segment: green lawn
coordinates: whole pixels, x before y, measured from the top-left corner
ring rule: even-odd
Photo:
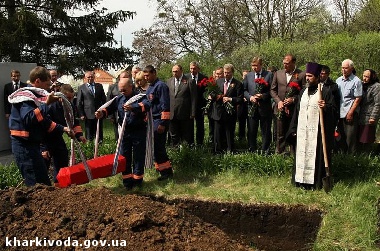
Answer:
[[[275,155],[267,156],[244,153],[232,155],[212,155],[209,146],[192,149],[185,146],[180,149],[167,148],[175,171],[175,178],[169,181],[161,182],[156,181],[158,174],[152,168],[146,171],[144,187],[134,189],[131,193],[145,194],[149,193],[166,196],[170,198],[185,197],[247,203],[263,203],[297,205],[302,204],[315,208],[316,207],[324,211],[324,218],[313,250],[378,250],[376,243],[379,238],[377,232],[377,206],[379,195],[379,186],[375,183],[380,180],[380,157],[371,155],[367,156],[363,155],[355,156],[337,154],[333,158],[332,169],[335,185],[331,193],[327,194],[322,190],[314,191],[305,190],[295,187],[290,183],[293,158]],[[118,193],[127,193],[122,186],[120,174],[116,176],[92,181],[88,186],[105,186]],[[100,150],[100,155],[115,152],[115,144],[110,125],[105,123],[105,141]],[[13,165],[10,167],[0,167],[0,180],[9,179],[9,185],[16,185],[20,179],[19,175],[15,175],[17,168]],[[93,144],[88,144],[85,148],[86,155],[90,158],[93,154]],[[240,143],[237,147],[244,148],[244,143]]]

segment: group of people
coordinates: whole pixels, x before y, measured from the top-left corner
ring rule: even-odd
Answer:
[[[356,76],[354,65],[351,59],[344,60],[341,67],[342,75],[334,82],[330,77],[330,67],[313,62],[307,63],[305,72],[297,68],[295,55],[288,54],[283,57],[283,69],[276,71],[271,67],[264,70],[262,57],[254,57],[251,62],[252,70],[245,73],[242,82],[234,77],[234,66],[229,64],[216,68],[211,79],[203,75],[198,62],[190,62],[189,73],[185,73],[182,65],[177,64],[172,67],[172,77],[167,80],[160,93],[166,92],[160,98],[161,105],[165,104],[169,107],[165,128],[168,132],[168,142],[176,147],[184,143],[191,145],[203,145],[205,134],[205,116],[208,116],[209,139],[213,144],[214,153],[235,152],[235,128],[239,124],[239,139],[247,137],[249,151],[269,154],[271,142],[275,139],[275,154],[295,154],[293,181],[295,185],[310,188],[321,188],[326,166],[330,165],[331,155],[333,150],[353,154],[359,151],[369,151],[375,140],[376,127],[380,112],[379,81],[375,71],[367,68],[363,73],[362,80]],[[257,139],[260,125],[262,143],[259,148]],[[160,137],[158,141],[164,147],[167,137]],[[135,89],[139,91],[139,84],[135,83]],[[249,133],[244,134],[246,125]]]
[[[119,126],[126,120],[124,135],[121,141],[121,154],[127,158],[127,164],[126,169],[123,173],[123,184],[129,190],[142,184],[145,164],[145,150],[148,143],[147,138],[153,139],[149,147],[154,148],[154,164],[160,175],[159,180],[164,180],[173,176],[173,170],[166,151],[166,134],[169,128],[170,106],[167,85],[158,79],[156,69],[152,66],[148,66],[132,78],[127,70],[122,73],[117,84],[117,91],[110,89],[109,96],[114,92],[114,97],[105,108],[106,97],[102,85],[94,81],[94,71],[85,72],[85,83],[78,88],[76,102],[73,102],[74,91],[70,85],[52,81],[56,73],[55,69],[50,71],[43,67],[36,67],[30,73],[29,78],[30,84],[20,84],[20,72],[16,71],[11,72],[12,83],[4,87],[12,89],[4,95],[5,114],[9,125],[12,149],[17,165],[24,180],[25,185],[30,186],[40,183],[47,185],[52,185],[48,173],[50,164],[48,160],[53,159],[54,175],[54,183],[57,183],[57,174],[60,168],[69,166],[69,154],[62,136],[64,131],[71,137],[84,143],[88,140],[93,140],[97,129],[97,120],[101,120],[109,114],[115,114],[114,119]],[[78,120],[74,120],[74,125],[68,126],[64,111],[63,100],[55,95],[56,91],[61,92],[70,103],[76,117],[84,120],[86,137],[84,137]],[[139,99],[133,100],[126,106],[126,102],[139,93],[144,93]],[[151,126],[147,127],[149,117]],[[148,130],[153,134],[148,137]]]
[[[5,116],[7,118],[10,131],[12,150],[17,165],[24,180],[25,185],[32,186],[38,183],[51,185],[47,165],[48,161],[53,153],[55,167],[54,180],[56,183],[56,174],[61,166],[68,166],[68,151],[62,136],[65,131],[71,137],[84,140],[81,131],[80,126],[71,128],[67,126],[63,116],[63,108],[54,104],[59,99],[54,96],[54,92],[49,93],[52,84],[50,71],[43,67],[35,67],[30,73],[29,78],[30,84],[24,84],[20,82],[20,72],[16,70],[11,71],[11,75],[12,83],[5,85],[4,90],[10,89],[4,98]],[[61,88],[63,93],[74,96],[74,92],[70,85],[63,85]]]
[[[79,118],[85,121],[86,139],[93,140],[96,128],[96,121],[109,117],[114,123],[115,138],[118,139],[122,123],[126,121],[122,143],[121,154],[127,158],[127,167],[123,174],[123,183],[127,190],[142,184],[146,162],[146,147],[154,148],[154,165],[160,174],[159,181],[173,177],[173,169],[166,151],[167,141],[175,147],[185,143],[191,146],[204,144],[205,134],[205,115],[208,119],[209,137],[215,153],[235,152],[235,128],[239,124],[239,139],[247,137],[248,151],[269,154],[271,142],[275,139],[275,154],[296,154],[292,181],[295,185],[310,188],[321,188],[326,166],[330,165],[332,150],[339,150],[346,153],[355,153],[359,150],[368,151],[375,139],[376,127],[380,112],[380,85],[375,71],[367,69],[363,72],[362,80],[356,75],[353,60],[347,59],[342,62],[342,75],[334,82],[330,77],[330,67],[313,62],[307,63],[305,72],[297,68],[295,55],[288,54],[283,57],[283,69],[277,71],[273,68],[264,69],[262,57],[254,57],[251,62],[252,71],[246,71],[241,81],[234,77],[234,66],[229,64],[216,68],[211,78],[202,74],[199,63],[194,61],[189,64],[189,73],[185,74],[182,65],[177,64],[172,67],[172,77],[165,82],[158,79],[156,69],[150,65],[142,69],[136,66],[129,71],[123,71],[119,76],[116,83],[110,86],[106,95],[101,84],[95,83],[93,71],[85,72],[86,82],[78,88],[76,105]],[[21,140],[28,143],[35,130],[25,123],[32,121],[44,124],[48,132],[54,131],[71,133],[63,123],[61,128],[51,115],[46,117],[41,113],[43,105],[33,105],[28,109],[30,118],[15,122],[15,118],[20,119],[21,106],[13,104],[11,113],[6,111],[11,131],[12,145],[16,159],[25,180],[30,167],[25,168],[20,156],[27,150],[17,154]],[[50,76],[39,77],[37,82],[32,70],[30,80],[34,86],[39,87],[39,82],[50,81]],[[29,140],[25,140],[25,134],[19,132],[15,133],[15,125],[20,130],[28,130]],[[145,94],[127,106],[126,102],[141,93]],[[258,129],[260,125],[262,144],[258,146]],[[112,100],[106,108],[98,110],[107,100]],[[12,81],[17,83],[17,77],[12,73]],[[37,142],[42,141],[42,135],[37,135]],[[103,139],[101,130],[99,139]],[[149,138],[154,141],[149,145]]]

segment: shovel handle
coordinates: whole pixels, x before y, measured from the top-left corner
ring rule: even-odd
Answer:
[[[322,144],[324,159],[326,174],[327,177],[330,176],[329,166],[328,162],[327,153],[326,143],[325,134],[324,120],[323,113],[323,109],[319,107],[319,111],[321,132],[322,140]],[[318,86],[318,90],[319,100],[322,100],[321,83],[319,83]]]

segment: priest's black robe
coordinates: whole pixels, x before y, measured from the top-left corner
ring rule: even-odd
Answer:
[[[331,171],[331,154],[334,144],[334,134],[336,123],[338,119],[337,115],[339,110],[335,101],[335,98],[331,88],[322,88],[322,98],[325,102],[325,106],[323,110],[324,123],[325,131],[325,139],[326,143],[328,164]],[[308,189],[322,189],[322,178],[326,176],[324,158],[322,144],[320,121],[319,120],[318,127],[316,151],[315,163],[314,176],[314,180],[313,184],[300,183],[295,181],[296,173],[296,163],[297,155],[294,159],[294,164],[292,178],[292,183],[297,186],[301,186]],[[297,129],[299,121],[299,115],[300,109],[306,109],[306,107],[301,107],[301,100],[305,90],[309,96],[314,94],[318,95],[317,90],[317,85],[307,87],[301,90],[299,98],[297,103],[295,109],[287,136],[287,141],[297,144]]]

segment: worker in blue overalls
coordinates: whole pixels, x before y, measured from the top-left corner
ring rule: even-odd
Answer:
[[[94,112],[97,119],[108,116],[108,114],[113,114],[116,110],[118,114],[118,123],[121,127],[125,116],[126,117],[126,121],[123,138],[122,139],[121,152],[120,154],[126,158],[126,169],[123,173],[122,171],[123,183],[127,190],[131,190],[135,186],[139,186],[143,183],[146,146],[147,126],[146,113],[150,108],[150,104],[145,95],[140,99],[128,105],[125,104],[128,100],[139,93],[133,90],[133,83],[131,78],[120,78],[118,85],[118,89],[121,94],[116,97],[109,106],[100,111]]]
[[[53,132],[46,138],[45,142],[50,156],[52,157],[54,170],[53,175],[53,179],[56,186],[58,186],[58,182],[56,177],[58,173],[61,168],[69,166],[69,153],[65,142],[63,137],[61,133]],[[50,117],[53,121],[62,125],[67,126],[64,114],[64,110],[62,102],[55,102],[49,105],[48,113]],[[74,91],[70,84],[61,84],[59,91],[64,94],[68,101],[70,101],[74,115],[75,107],[72,103],[74,96]],[[83,142],[81,143],[86,143],[86,139],[83,135],[82,129],[78,119],[74,119],[73,131],[77,140]]]
[[[50,119],[47,113],[47,104],[51,103],[58,100],[52,93],[46,97],[44,93],[36,89],[37,90],[20,90],[9,97],[9,101],[13,104],[9,121],[9,125],[11,137],[12,150],[18,167],[24,180],[25,186],[32,186],[37,183],[41,183],[47,185],[52,185],[48,175],[48,171],[40,151],[40,145],[46,132],[49,133],[55,132],[60,133],[66,132],[72,136],[70,129],[54,122]],[[45,67],[35,67],[30,73],[29,79],[33,87],[40,88],[46,90],[50,90],[50,73]],[[43,102],[45,99],[46,103]]]
[[[154,154],[155,166],[156,170],[161,174],[158,180],[165,180],[171,178],[173,175],[173,170],[166,149],[166,144],[167,132],[169,127],[170,117],[170,99],[168,86],[162,81],[158,79],[156,70],[153,66],[149,65],[143,70],[145,79],[149,82],[149,86],[146,92],[148,99],[151,103],[152,114],[153,118],[154,132]]]

